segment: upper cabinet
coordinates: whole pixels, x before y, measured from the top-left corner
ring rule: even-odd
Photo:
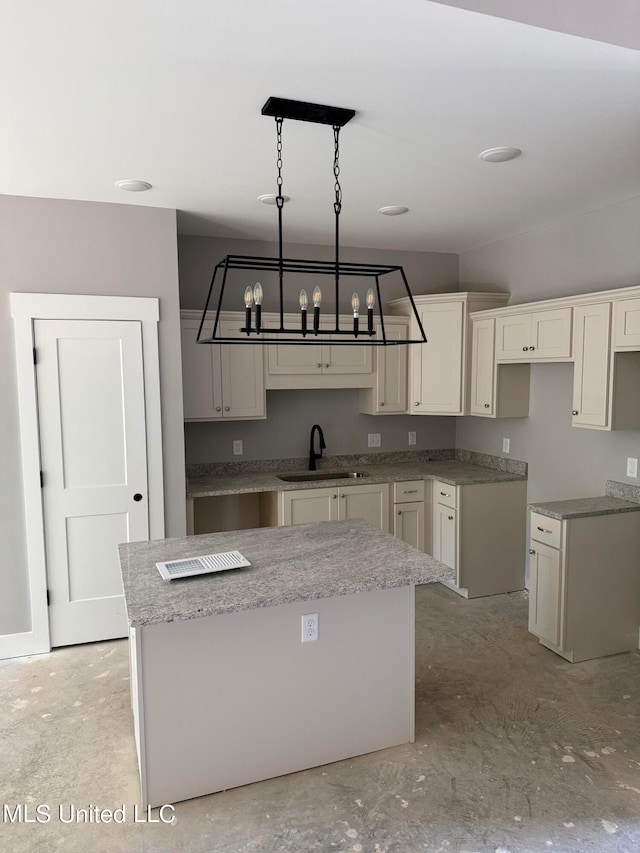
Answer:
[[[207,421],[225,419],[260,419],[266,417],[263,347],[259,345],[197,344],[196,340],[201,316],[199,312],[184,310],[181,314],[182,359],[184,410],[184,419],[188,421]],[[239,329],[242,317],[239,313],[236,320],[230,314],[220,321],[221,334],[230,337],[240,336]],[[205,320],[204,335],[211,335],[213,318]]]
[[[462,415],[467,413],[469,405],[468,385],[470,373],[469,312],[503,306],[508,300],[509,294],[487,293],[448,293],[415,296],[414,300],[427,340],[426,344],[409,346],[408,359],[409,392],[408,397],[408,410],[410,414]],[[409,333],[412,338],[419,337],[417,322],[411,315],[411,308],[408,297],[389,303],[389,308],[393,313],[411,316]]]
[[[571,323],[572,309],[568,307],[539,311],[524,311],[496,318],[496,360],[515,360],[531,362],[541,360],[556,360],[571,358]]]
[[[407,413],[407,345],[392,345],[371,347],[373,359],[373,387],[360,390],[360,411],[366,414],[377,415]],[[385,322],[385,335],[390,340],[406,340],[408,333],[408,320],[399,317],[389,318]],[[377,335],[381,337],[381,328],[379,322],[376,326]]]
[[[574,383],[571,413],[572,426],[604,430],[640,430],[640,395],[636,392],[640,384],[640,286],[587,294],[475,313],[472,317],[473,329],[472,345],[471,414],[489,417],[512,417],[525,415],[529,391],[529,365],[538,361],[574,361]],[[492,328],[495,334],[494,353],[491,357]]]
[[[621,348],[640,349],[640,298],[634,299],[622,299],[614,303],[613,338],[613,344],[615,348]]]
[[[283,342],[266,346],[266,389],[284,389],[349,388],[372,387],[372,347],[364,345],[336,345],[325,335],[317,337],[317,341],[312,343],[314,336],[312,331],[307,334],[305,343],[298,345],[289,342],[296,339],[290,335],[282,336]],[[340,317],[341,324],[345,329],[353,322],[351,317]],[[278,324],[267,315],[264,325],[273,328]],[[291,326],[300,318],[286,315],[285,322]],[[331,328],[329,323],[321,323],[322,330]],[[357,340],[348,336],[347,340]]]

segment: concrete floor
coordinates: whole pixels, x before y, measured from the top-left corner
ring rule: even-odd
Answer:
[[[34,821],[36,805],[49,806],[49,823],[0,823],[1,853],[60,851],[154,853],[182,850],[203,853],[349,851],[356,853],[520,853],[538,851],[582,851],[628,853],[640,852],[640,654],[634,652],[572,666],[542,647],[526,631],[527,598],[521,593],[467,601],[438,585],[417,589],[417,742],[347,761],[177,804],[174,824],[134,822],[133,808],[139,794],[130,705],[126,640],[65,648],[46,655],[0,663],[0,781],[3,805],[28,804],[27,816]],[[125,808],[126,823],[61,823],[58,806],[67,820],[70,807]]]

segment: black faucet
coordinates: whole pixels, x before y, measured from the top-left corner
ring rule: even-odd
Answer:
[[[310,442],[309,469],[311,471],[316,471],[316,460],[322,457],[322,450],[327,448],[326,446],[322,429],[318,424],[314,424],[311,429]],[[319,443],[320,453],[316,454],[314,448],[314,434],[317,429],[319,436]]]

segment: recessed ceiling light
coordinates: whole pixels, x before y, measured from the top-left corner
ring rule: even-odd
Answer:
[[[385,206],[379,209],[378,212],[384,215],[395,216],[404,214],[408,212],[409,208],[404,206],[391,205],[389,206]]]
[[[488,162],[504,162],[515,159],[522,154],[521,149],[514,147],[494,147],[486,150],[480,153],[479,158]]]
[[[263,204],[274,205],[276,204],[277,196],[276,194],[264,194],[257,197],[257,200],[263,203]],[[290,201],[290,197],[283,194],[283,198],[285,203]]]
[[[148,182],[139,180],[119,180],[114,184],[120,189],[131,192],[143,192],[152,189],[152,184]]]

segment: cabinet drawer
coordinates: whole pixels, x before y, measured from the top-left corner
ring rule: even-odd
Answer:
[[[434,503],[439,503],[456,509],[458,505],[458,489],[457,487],[435,479],[433,489],[434,489],[433,494]]]
[[[531,527],[530,531],[531,539],[544,543],[552,547],[561,549],[561,537],[562,521],[533,512],[531,514]]]
[[[424,501],[424,480],[418,480],[414,481],[407,481],[395,483],[393,489],[393,499],[394,503],[399,503],[420,501]]]

